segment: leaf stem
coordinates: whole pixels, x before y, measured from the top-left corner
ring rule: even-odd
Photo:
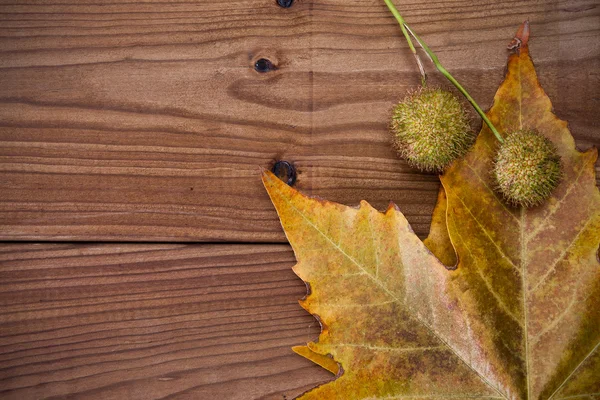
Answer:
[[[403,34],[406,39],[410,49],[414,56],[420,72],[421,76],[422,85],[425,86],[427,78],[422,62],[413,44],[411,37],[408,32],[406,24],[403,18],[395,7],[391,0],[383,0],[399,23],[401,30]]]
[[[425,44],[417,34],[412,31],[394,5],[391,0],[383,0],[400,25],[402,31],[408,42],[411,51],[416,55],[416,50],[408,33],[410,33],[429,57],[440,73],[442,73],[467,99],[488,126],[500,143],[504,143],[504,140],[495,127],[476,102],[463,87],[441,64],[435,53]],[[420,69],[423,68],[417,55],[417,58]],[[424,72],[422,72],[422,77],[424,76]]]

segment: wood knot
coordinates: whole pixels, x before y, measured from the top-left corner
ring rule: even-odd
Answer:
[[[283,8],[287,8],[291,7],[294,1],[295,0],[277,0],[277,4],[281,7]]]
[[[279,160],[272,166],[271,172],[288,185],[292,186],[296,183],[297,174],[296,169],[293,164],[287,161]]]
[[[269,60],[264,58],[261,58],[255,62],[254,67],[255,70],[260,73],[264,73],[277,69],[275,65]]]

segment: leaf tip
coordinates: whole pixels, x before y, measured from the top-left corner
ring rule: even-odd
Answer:
[[[261,166],[260,168],[262,181],[266,184],[266,182],[274,177],[273,173],[270,171]]]
[[[302,299],[298,300],[298,304],[304,309],[308,311],[310,311],[309,308],[309,304],[307,300],[307,296],[304,296]]]
[[[386,214],[396,211],[400,212],[400,210],[398,206],[392,201],[390,201],[386,210],[385,213]]]
[[[511,42],[509,44],[507,49],[512,50],[519,52],[521,48],[525,48],[528,46],[528,42],[530,34],[530,27],[529,20],[525,20],[521,25],[515,35]]]
[[[289,189],[295,191],[279,178],[271,171],[267,169],[261,167],[261,175],[262,183],[274,204],[277,204],[273,196],[275,192],[285,192]]]
[[[322,355],[313,351],[307,346],[295,346],[291,348],[295,353],[319,365],[328,371],[337,376],[340,371],[340,365],[331,357],[327,355]]]

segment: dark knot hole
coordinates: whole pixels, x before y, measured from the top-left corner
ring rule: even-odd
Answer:
[[[297,173],[296,169],[293,164],[287,161],[280,160],[276,162],[273,166],[271,170],[273,174],[277,176],[277,177],[288,185],[293,186],[296,181]]]
[[[255,63],[254,67],[257,72],[261,73],[265,73],[276,69],[276,68],[270,60],[263,58],[259,59]]]
[[[292,6],[294,0],[277,0],[277,4],[281,7],[284,8],[288,8]]]

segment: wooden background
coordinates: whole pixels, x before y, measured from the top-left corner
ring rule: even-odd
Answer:
[[[1,0],[0,11],[0,241],[0,399],[74,398],[79,399],[289,399],[333,377],[290,351],[290,347],[315,339],[320,325],[296,304],[306,289],[290,268],[295,262],[260,180],[260,168],[270,168],[277,159],[290,161],[299,169],[297,189],[350,205],[364,198],[381,209],[394,200],[422,238],[426,235],[439,184],[436,176],[415,172],[392,154],[386,129],[390,107],[420,80],[397,24],[381,0],[296,0],[290,8],[280,8],[275,0],[139,0]],[[530,19],[532,28],[531,52],[542,84],[552,100],[558,116],[567,120],[580,150],[600,143],[600,6],[597,0],[442,0],[438,1],[396,0],[405,17],[482,106],[488,108],[505,71],[506,47],[522,20]],[[271,61],[276,69],[265,73],[255,72],[254,63],[263,57]],[[432,82],[444,83],[430,68]]]

